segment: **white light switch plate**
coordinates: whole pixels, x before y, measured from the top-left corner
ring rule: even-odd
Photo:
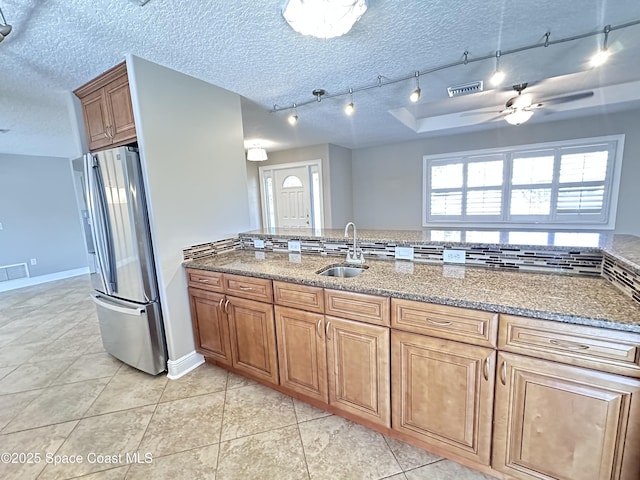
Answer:
[[[414,258],[414,248],[412,247],[404,247],[396,246],[395,249],[395,259],[408,260],[413,260]]]
[[[299,253],[290,253],[289,256],[289,261],[292,263],[301,263],[302,259],[301,254]]]
[[[301,252],[301,242],[299,241],[291,240],[289,241],[288,242],[288,250],[291,252]]]
[[[465,250],[444,249],[443,254],[443,261],[446,263],[465,263],[466,260],[465,255]]]
[[[259,260],[263,260],[266,258],[265,253],[264,251],[256,251],[255,254],[255,258]]]
[[[254,248],[264,248],[265,244],[263,239],[253,239]]]

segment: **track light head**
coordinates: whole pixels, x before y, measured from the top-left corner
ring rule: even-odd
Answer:
[[[345,106],[345,112],[347,115],[351,115],[354,113],[355,109],[354,103],[352,101]]]
[[[0,42],[2,42],[6,36],[8,36],[12,30],[12,25],[8,24],[1,9],[0,10],[0,19],[2,23],[0,25]]]
[[[490,82],[492,86],[497,86],[501,84],[504,80],[505,76],[504,72],[500,68],[500,60],[501,52],[499,49],[496,53],[496,63],[495,70],[491,78],[490,77]]]
[[[409,98],[411,102],[415,103],[420,99],[421,95],[421,89],[418,87],[411,93]]]
[[[608,59],[610,55],[608,48],[608,37],[611,30],[611,25],[606,25],[603,31],[604,36],[602,48],[595,54],[591,57],[590,63],[592,67],[597,67],[603,65]]]
[[[298,121],[298,116],[295,114],[291,114],[293,115],[289,115],[288,120],[289,124],[293,126],[294,125],[296,125]]]

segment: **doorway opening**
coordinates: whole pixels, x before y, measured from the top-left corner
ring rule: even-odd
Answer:
[[[261,189],[262,218],[264,227],[268,229],[281,228],[310,228],[316,231],[322,229],[324,224],[321,160],[308,161],[259,167],[259,173]]]

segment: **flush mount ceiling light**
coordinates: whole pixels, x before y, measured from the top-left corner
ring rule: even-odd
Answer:
[[[281,13],[289,25],[298,33],[325,39],[341,36],[349,32],[352,27],[361,17],[367,9],[367,0],[288,0]]]
[[[2,24],[0,24],[0,42],[2,42],[6,36],[10,34],[12,30],[12,26],[8,24],[1,9],[0,10],[0,18],[2,22]]]
[[[295,110],[289,117],[289,121],[293,126],[298,120],[296,107],[308,105],[324,100],[349,95],[351,99],[354,93],[361,92],[415,79],[417,88],[411,94],[410,98],[412,102],[416,102],[420,99],[421,91],[419,84],[419,76],[430,74],[462,65],[488,60],[496,60],[494,74],[499,73],[505,74],[499,69],[500,58],[505,56],[539,48],[545,48],[553,45],[577,41],[594,36],[604,34],[603,48],[598,53],[598,61],[600,65],[606,59],[610,52],[607,45],[609,33],[616,30],[620,30],[635,26],[640,24],[640,19],[614,26],[607,25],[604,29],[551,40],[549,31],[543,34],[544,40],[537,43],[521,46],[507,50],[503,49],[489,55],[480,56],[471,58],[468,51],[464,51],[461,60],[439,65],[420,71],[416,71],[412,74],[394,78],[384,77],[384,82],[382,75],[377,75],[377,82],[363,85],[357,88],[351,88],[331,94],[318,95],[313,91],[314,99],[294,103],[288,106],[280,107],[276,103],[270,113],[289,110]],[[289,0],[285,9],[291,4],[302,5],[315,5],[328,4],[349,5],[354,8],[359,2],[352,0],[347,0],[343,2],[336,0]],[[515,121],[523,123],[532,116],[528,114],[518,114],[513,117],[509,117],[508,122]],[[353,109],[352,102],[345,107],[345,114],[350,115]],[[482,82],[474,82],[481,84],[477,91],[482,91]],[[449,91],[449,96],[453,96]],[[362,2],[366,6],[366,2]]]
[[[268,159],[267,153],[265,149],[259,146],[255,146],[247,149],[247,160],[256,162],[265,161]]]

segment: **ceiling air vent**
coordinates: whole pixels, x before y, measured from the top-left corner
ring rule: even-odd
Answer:
[[[483,81],[476,81],[468,83],[449,87],[448,86],[447,90],[449,97],[454,97],[466,95],[483,91]]]

